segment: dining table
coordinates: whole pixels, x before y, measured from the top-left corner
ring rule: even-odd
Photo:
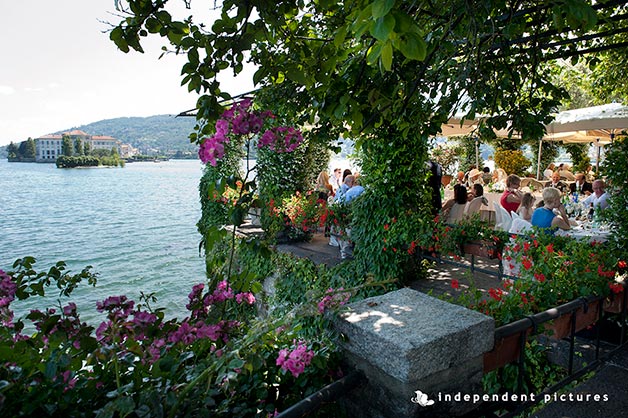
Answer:
[[[503,192],[492,192],[488,191],[482,195],[487,199],[488,205],[482,205],[480,209],[480,218],[490,223],[494,223],[496,218],[495,215],[494,202],[499,203]],[[542,199],[542,195],[541,190],[531,191],[526,186],[520,190],[523,192],[531,192],[535,198],[535,203]],[[448,190],[446,189],[443,203],[449,199],[453,198],[453,190]]]
[[[572,228],[569,230],[557,230],[556,235],[561,236],[567,236],[579,239],[587,240],[590,242],[599,242],[599,243],[608,241],[611,232],[607,224],[596,224],[588,220],[578,220],[570,219],[570,223],[572,223]]]

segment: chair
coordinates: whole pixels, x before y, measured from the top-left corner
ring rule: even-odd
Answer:
[[[513,221],[514,223],[514,220],[518,219],[522,219],[520,215],[516,212],[511,212],[510,214]]]
[[[509,233],[514,234],[522,234],[532,229],[532,224],[528,221],[524,219],[519,217],[515,219],[514,216],[513,219],[510,227],[508,231]],[[516,212],[513,212],[513,216],[515,213]]]
[[[486,198],[482,196],[479,196],[474,198],[471,202],[469,202],[465,210],[465,217],[469,217],[476,213],[479,213],[481,207],[484,201],[486,201]],[[484,203],[485,205],[488,203]]]
[[[509,212],[503,208],[499,202],[493,202],[494,207],[496,216],[496,221],[495,230],[501,230],[508,231],[510,228],[512,222],[512,218]]]
[[[447,223],[452,224],[456,223],[464,218],[466,212],[467,204],[464,205],[455,203],[451,208],[448,215],[447,219]]]
[[[532,190],[532,186],[535,190],[540,190],[544,187],[544,183],[541,182],[535,179],[530,179],[528,182],[528,188],[529,186]]]

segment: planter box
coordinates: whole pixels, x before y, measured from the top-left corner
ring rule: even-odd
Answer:
[[[544,323],[545,335],[553,339],[561,339],[570,335],[571,331],[572,314],[568,313],[563,315],[556,319],[545,324]],[[601,303],[598,301],[590,304],[586,313],[584,312],[584,308],[582,307],[575,311],[576,312],[575,319],[575,331],[578,332],[597,322],[599,316]]]
[[[521,351],[520,337],[522,333],[516,333],[500,339],[496,339],[492,350],[484,354],[483,359],[483,366],[484,374],[515,361],[519,358]],[[526,335],[527,339],[532,331],[532,326],[525,331]]]
[[[520,340],[521,332],[525,332],[526,338],[531,336],[533,329],[532,325],[526,329],[502,338],[496,338],[494,346],[492,350],[484,354],[483,361],[485,373],[503,366],[509,363],[517,361],[521,352],[521,347]],[[567,313],[553,320],[539,325],[545,335],[550,338],[555,339],[561,339],[571,334],[571,327],[572,313]],[[599,318],[600,310],[603,307],[601,301],[596,301],[589,304],[586,314],[583,307],[579,307],[575,312],[575,331],[578,332],[597,322]]]
[[[498,258],[498,254],[496,246],[493,243],[485,241],[478,241],[476,242],[469,242],[462,245],[462,250],[464,254],[468,254],[490,259],[494,259]]]
[[[624,291],[616,294],[613,294],[605,299],[604,302],[603,308],[605,312],[614,313],[622,313],[624,306]]]

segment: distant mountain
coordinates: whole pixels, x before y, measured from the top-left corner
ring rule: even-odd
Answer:
[[[103,120],[80,126],[66,129],[56,133],[60,133],[76,129],[81,130],[91,135],[108,135],[139,149],[143,153],[147,153],[151,150],[156,150],[164,154],[172,154],[178,151],[183,152],[194,152],[198,151],[198,146],[190,143],[188,135],[194,130],[196,122],[195,117],[175,117],[171,115],[157,115],[146,117],[125,117]]]

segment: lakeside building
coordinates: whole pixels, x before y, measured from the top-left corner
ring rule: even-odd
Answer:
[[[137,154],[137,150],[128,144],[123,144],[118,140],[110,136],[90,135],[80,130],[73,130],[59,134],[50,134],[35,138],[36,154],[36,162],[55,162],[57,158],[62,155],[63,136],[67,136],[71,139],[73,143],[78,139],[82,141],[84,145],[89,144],[91,150],[102,149],[110,150],[114,148],[117,150],[120,157],[127,158]]]

